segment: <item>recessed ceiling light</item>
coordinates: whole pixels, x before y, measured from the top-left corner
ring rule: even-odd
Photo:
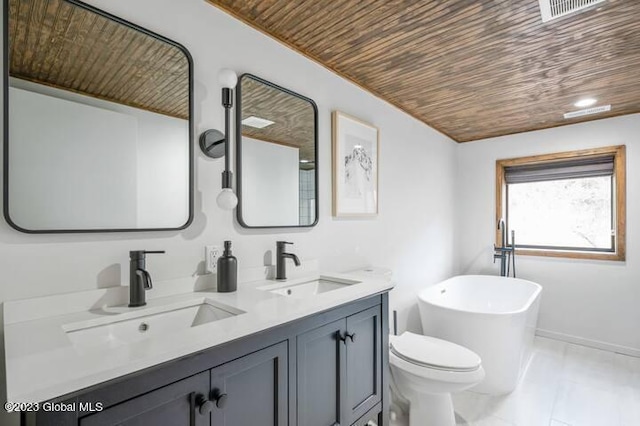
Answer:
[[[574,106],[579,108],[583,108],[592,106],[592,105],[596,104],[597,100],[598,99],[592,98],[583,98],[574,103]]]
[[[305,164],[312,162],[309,160],[302,159],[304,160],[300,160],[300,163]]]
[[[275,123],[273,121],[258,117],[252,116],[251,116],[242,120],[242,124],[248,126],[260,129],[267,127]]]
[[[563,114],[565,119],[569,119],[588,115],[601,113],[611,111],[611,105],[605,105],[601,106],[598,106],[579,110]]]

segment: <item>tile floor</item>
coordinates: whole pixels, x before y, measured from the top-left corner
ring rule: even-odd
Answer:
[[[495,397],[468,392],[464,392],[453,396],[457,425],[474,426],[640,426],[640,358],[627,356],[544,338],[536,337],[533,356],[528,369],[517,389],[509,395]],[[392,424],[407,425],[406,418],[402,417]]]

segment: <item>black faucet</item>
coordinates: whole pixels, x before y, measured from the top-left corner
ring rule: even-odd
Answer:
[[[300,266],[300,261],[298,257],[294,254],[285,252],[285,244],[294,244],[290,242],[281,241],[277,241],[276,269],[276,280],[286,280],[286,259],[289,258],[293,260],[296,266]]]
[[[512,265],[513,273],[513,277],[516,278],[515,261],[515,231],[512,230],[511,234],[512,236],[511,245],[509,246],[507,242],[507,232],[505,222],[502,218],[498,222],[498,228],[501,232],[501,247],[494,246],[494,264],[496,260],[500,260],[500,276],[507,277],[510,275],[511,263]]]
[[[146,254],[161,254],[166,252],[164,251],[150,251],[139,250],[135,251],[130,251],[130,298],[129,307],[138,307],[146,305],[145,295],[145,291],[152,288],[152,282],[150,274],[146,271],[145,266]]]

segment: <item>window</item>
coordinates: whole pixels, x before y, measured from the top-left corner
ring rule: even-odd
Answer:
[[[506,221],[507,243],[512,244],[512,231],[515,231],[515,245],[518,254],[563,257],[616,260],[625,260],[625,146],[602,148],[496,161],[496,224],[501,220]],[[501,230],[496,231],[496,245],[502,245]]]

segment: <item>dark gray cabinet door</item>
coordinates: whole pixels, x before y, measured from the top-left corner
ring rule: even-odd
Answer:
[[[353,423],[381,401],[382,394],[381,383],[382,376],[381,317],[381,306],[376,306],[346,318],[346,337],[345,341],[347,357],[346,364],[347,385],[345,398],[346,402],[347,417],[349,424]]]
[[[346,321],[343,319],[312,330],[297,337],[297,425],[302,426],[320,426],[347,425],[340,402],[341,398],[341,389],[345,388],[345,375],[340,371],[344,368],[346,361],[345,347],[340,338],[344,332]]]
[[[211,415],[213,426],[288,426],[288,346],[286,341],[275,345],[258,351],[222,365],[211,370],[211,383],[210,398],[214,405]]]
[[[109,408],[101,412],[82,418],[79,423],[82,426],[139,426],[160,425],[183,426],[210,426],[210,418],[208,413],[200,414],[199,405],[205,398],[209,389],[209,372],[204,372],[132,399]]]

